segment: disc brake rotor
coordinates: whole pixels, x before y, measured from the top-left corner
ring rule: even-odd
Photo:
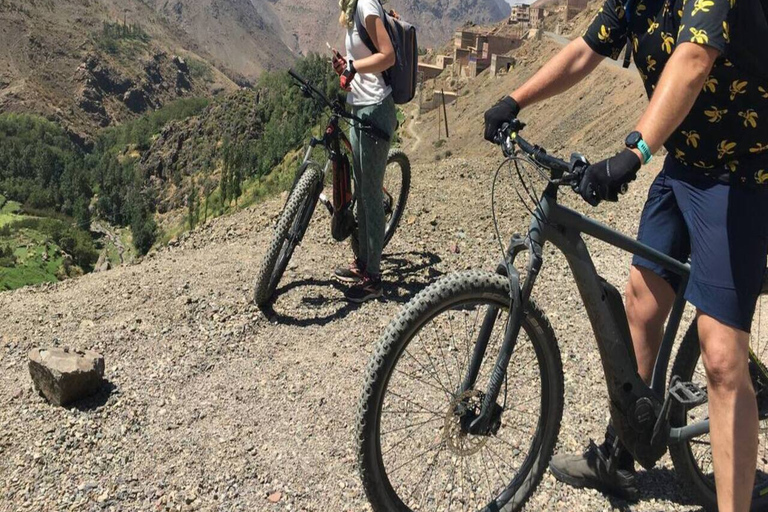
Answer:
[[[462,418],[468,414],[477,417],[481,409],[484,394],[478,390],[469,390],[455,397],[450,403],[445,418],[443,436],[447,446],[451,452],[461,456],[467,456],[475,454],[484,447],[488,440],[489,436],[477,436],[466,433],[462,428]]]

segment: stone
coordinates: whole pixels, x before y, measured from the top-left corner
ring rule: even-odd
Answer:
[[[134,113],[141,113],[145,111],[149,108],[148,99],[144,91],[140,89],[131,89],[124,94],[123,99],[124,104]]]
[[[83,351],[66,348],[49,348],[47,349],[34,349],[29,352],[29,369],[35,388],[52,404],[61,406],[94,394],[102,387],[105,366],[103,355],[89,350]]]

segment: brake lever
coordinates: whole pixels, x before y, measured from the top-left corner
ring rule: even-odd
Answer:
[[[494,143],[501,146],[503,154],[507,158],[511,157],[514,153],[514,141],[510,138],[511,132],[511,127],[509,123],[505,123],[498,129],[494,139]]]

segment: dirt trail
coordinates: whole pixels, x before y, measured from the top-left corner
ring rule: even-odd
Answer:
[[[253,280],[281,203],[280,197],[212,222],[138,263],[68,281],[0,294],[0,507],[0,511],[109,509],[118,510],[368,511],[355,470],[354,420],[364,369],[378,336],[403,303],[442,274],[468,268],[494,269],[499,257],[490,214],[490,183],[501,156],[480,138],[480,114],[511,83],[488,80],[448,115],[461,120],[450,141],[455,153],[469,156],[432,162],[430,153],[423,151],[413,169],[413,187],[403,225],[386,252],[383,264],[387,298],[356,307],[342,300],[343,287],[329,277],[334,266],[350,259],[348,246],[331,242],[327,217],[319,209],[280,286],[273,325],[250,303]],[[599,438],[607,418],[607,399],[594,340],[564,259],[549,248],[535,296],[559,336],[565,370],[566,402],[558,450],[581,451],[588,437]],[[586,84],[561,100],[580,109],[569,115],[557,107],[531,109],[527,137],[561,154],[577,146],[597,155],[613,151],[612,137],[632,120],[601,122],[609,115],[622,115],[626,101],[604,99],[606,87]],[[111,391],[69,410],[51,407],[32,391],[25,358],[30,348],[51,344],[103,351]],[[559,484],[547,474],[526,510],[695,511],[672,476],[670,461],[665,458],[657,469],[639,474],[642,501],[636,505],[610,501],[597,492],[576,490]],[[632,187],[621,203],[588,210],[598,218],[632,235],[657,161]],[[504,237],[525,227],[528,214],[515,198],[512,181],[504,175],[499,186],[499,216]],[[599,272],[622,289],[630,257],[600,245],[590,245]],[[565,191],[563,201],[584,211],[589,208]],[[635,95],[635,90],[613,77],[613,84]],[[534,58],[521,74],[538,65]]]
[[[418,132],[415,128],[417,121],[415,116],[410,118],[410,120],[407,126],[407,130],[409,134],[412,138],[414,142],[410,145],[409,149],[411,152],[415,152],[418,150],[422,140]]]

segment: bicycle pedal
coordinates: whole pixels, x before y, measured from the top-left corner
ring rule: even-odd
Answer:
[[[669,393],[676,401],[682,405],[691,407],[701,405],[707,401],[707,392],[696,384],[692,382],[677,381],[669,388]]]

